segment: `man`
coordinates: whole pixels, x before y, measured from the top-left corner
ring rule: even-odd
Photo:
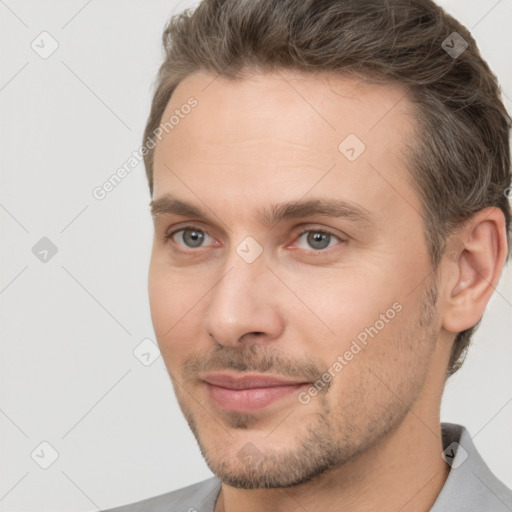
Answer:
[[[196,10],[171,19],[163,36],[166,52],[144,137],[155,234],[149,274],[149,295],[155,333],[181,409],[215,478],[114,511],[196,511],[203,512],[304,511],[455,512],[512,510],[512,492],[489,471],[463,425],[440,424],[440,403],[446,379],[457,370],[507,261],[510,234],[510,120],[500,98],[498,85],[467,30],[430,0],[204,0]]]

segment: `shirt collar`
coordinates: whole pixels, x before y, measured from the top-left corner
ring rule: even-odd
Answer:
[[[465,426],[449,423],[441,423],[444,452],[440,454],[451,467],[448,477],[430,512],[480,512],[484,511],[503,512],[512,512],[512,491],[496,478],[478,452],[470,435]]]

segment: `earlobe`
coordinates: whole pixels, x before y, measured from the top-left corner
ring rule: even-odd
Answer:
[[[500,209],[490,207],[476,213],[448,242],[444,260],[446,283],[445,308],[443,314],[443,328],[452,333],[461,332],[475,325],[481,318],[499,280],[507,255],[507,240],[504,214]]]

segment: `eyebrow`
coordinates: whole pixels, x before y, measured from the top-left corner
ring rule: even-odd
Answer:
[[[265,226],[270,226],[278,222],[289,219],[298,219],[316,215],[337,218],[344,218],[361,223],[373,224],[373,215],[367,209],[355,203],[344,200],[331,198],[327,199],[300,200],[274,204],[266,208],[257,211],[256,218],[259,223]],[[193,217],[207,221],[210,217],[201,209],[185,201],[167,194],[150,202],[151,214],[153,218],[165,215],[174,215],[188,217]]]

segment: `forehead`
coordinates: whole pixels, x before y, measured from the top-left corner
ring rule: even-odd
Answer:
[[[414,129],[413,108],[405,89],[397,85],[372,84],[361,79],[325,73],[313,75],[280,71],[266,74],[250,74],[241,79],[231,81],[216,75],[202,72],[193,74],[182,81],[175,90],[162,117],[161,123],[180,113],[178,121],[156,146],[154,162],[154,197],[164,194],[177,184],[178,176],[185,177],[194,190],[205,190],[206,178],[210,180],[208,187],[222,185],[228,197],[230,189],[264,193],[266,186],[302,193],[331,169],[337,171],[329,176],[330,181],[349,190],[381,181],[383,176],[405,185],[408,178],[407,164],[404,160],[405,143]],[[184,108],[192,97],[198,104],[192,109]]]

